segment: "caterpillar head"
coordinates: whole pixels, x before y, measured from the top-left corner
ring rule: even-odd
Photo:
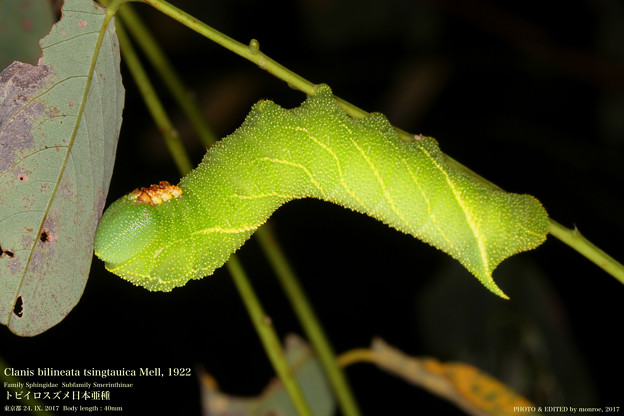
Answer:
[[[140,254],[147,245],[156,237],[159,226],[155,208],[181,196],[183,192],[178,186],[172,185],[165,181],[161,181],[158,185],[152,185],[148,188],[142,188],[136,189],[113,203],[105,212],[101,219],[97,231],[94,246],[95,254],[107,263],[114,264],[122,263]]]

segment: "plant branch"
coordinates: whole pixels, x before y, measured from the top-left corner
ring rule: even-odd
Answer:
[[[307,337],[312,344],[344,415],[349,416],[358,416],[360,412],[354,399],[343,371],[338,365],[335,354],[316,317],[312,306],[308,300],[284,254],[281,250],[272,232],[264,226],[257,230],[255,234],[265,254],[274,270],[294,310],[306,333]]]
[[[142,20],[135,12],[129,3],[119,10],[118,14],[124,23],[131,35],[147,58],[149,62],[155,70],[187,117],[203,143],[207,148],[218,140],[209,125],[206,121],[198,105],[194,94],[188,90],[177,73],[162,49]]]
[[[140,91],[146,105],[153,119],[164,138],[168,148],[172,155],[175,163],[179,170],[183,175],[189,172],[192,168],[192,164],[182,144],[177,131],[174,127],[169,118],[134,49],[121,22],[117,19],[116,24],[117,33],[119,41],[123,54],[125,63],[129,69],[132,76]]]
[[[246,59],[297,89],[309,95],[314,95],[316,92],[316,85],[310,81],[288,69],[260,51],[260,47],[259,43],[256,39],[252,39],[248,45],[243,44],[220,32],[167,2],[163,0],[138,0],[148,4],[170,17],[188,27],[203,36]],[[357,118],[362,118],[368,116],[367,112],[339,98],[337,99],[344,111],[351,116]],[[409,140],[414,140],[412,135]]]
[[[259,44],[257,40],[251,40],[250,45],[245,45],[216,30],[176,7],[162,0],[143,0],[143,2],[148,4],[205,37],[241,56],[255,63],[261,68],[273,74],[309,95],[314,95],[315,89],[314,84],[291,71],[259,51]]]
[[[245,273],[237,257],[231,257],[226,265],[243,300],[253,324],[273,365],[289,396],[298,414],[304,416],[313,416],[291,370],[290,366],[287,361],[278,337],[273,327],[270,319],[265,313],[249,282]]]
[[[245,45],[225,35],[163,0],[141,0],[209,39],[248,60],[305,93],[311,95],[315,93],[314,84],[284,67],[260,51],[258,41],[252,40],[249,45]],[[624,283],[624,278],[619,270],[624,270],[624,266],[598,248],[579,234],[575,236],[575,232],[564,227],[551,220],[551,234],[561,240],[572,248],[598,265],[614,277]],[[490,186],[496,186],[445,154],[448,161],[456,168],[466,173],[480,182]],[[348,114],[354,117],[360,118],[366,115],[366,112],[339,98],[339,103]],[[404,140],[414,140],[414,136],[398,129],[399,136]]]
[[[624,266],[584,237],[577,228],[569,229],[551,219],[550,222],[550,234],[554,236],[584,256],[606,272],[624,284]]]

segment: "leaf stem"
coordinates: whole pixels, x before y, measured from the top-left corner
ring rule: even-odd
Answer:
[[[346,367],[358,363],[371,363],[378,364],[379,360],[377,356],[374,351],[368,348],[357,348],[345,352],[336,359],[341,367]]]
[[[594,263],[606,272],[624,284],[624,266],[584,237],[577,228],[569,229],[551,219],[550,220],[550,234],[557,238]]]
[[[163,0],[143,0],[143,2],[148,4],[205,37],[258,65],[261,68],[275,75],[300,90],[310,95],[314,95],[315,91],[314,84],[302,77],[286,68],[264,54],[260,52],[258,40],[253,39],[248,46],[241,43],[214,29],[178,8]]]
[[[164,138],[167,146],[173,158],[176,165],[182,174],[188,173],[192,168],[192,164],[182,144],[178,133],[169,118],[135,51],[133,46],[126,33],[122,23],[118,20],[116,24],[117,33],[119,41],[123,54],[125,63],[129,69],[132,76],[140,91],[146,105],[153,119]]]
[[[119,15],[133,38],[146,56],[148,60],[185,114],[201,140],[207,148],[218,140],[209,125],[205,120],[203,115],[198,105],[194,94],[190,93],[174,69],[166,55],[160,46],[142,20],[136,13],[129,3],[119,10]]]
[[[257,230],[255,234],[265,254],[269,260],[299,320],[319,359],[344,415],[349,416],[358,416],[360,412],[354,399],[343,371],[338,365],[335,354],[316,317],[312,306],[308,300],[293,271],[270,229],[265,226]]]
[[[311,412],[287,361],[278,337],[273,327],[270,319],[265,313],[249,282],[245,273],[237,257],[231,257],[226,265],[243,300],[253,324],[260,338],[272,364],[285,387],[290,398],[298,414],[304,416],[312,416]]]

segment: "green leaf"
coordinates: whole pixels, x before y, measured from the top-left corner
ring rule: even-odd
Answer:
[[[16,334],[30,336],[41,333],[61,321],[77,303],[81,296],[89,273],[95,229],[106,199],[121,122],[124,94],[119,67],[120,58],[113,20],[107,18],[106,10],[91,1],[65,0],[62,19],[41,42],[43,54],[38,66],[15,62],[0,74],[0,231],[0,321]]]
[[[204,414],[214,416],[258,416],[267,415],[298,416],[282,384],[273,379],[260,395],[253,397],[240,397],[227,394],[219,390],[214,379],[202,371],[201,376],[201,397]],[[332,416],[335,412],[335,401],[332,395],[319,363],[308,344],[296,335],[289,335],[286,339],[284,350],[287,360],[292,367],[296,378],[315,416]]]
[[[4,68],[14,61],[20,61],[35,64],[41,53],[38,43],[39,39],[48,32],[54,21],[50,0],[0,0],[0,68]]]

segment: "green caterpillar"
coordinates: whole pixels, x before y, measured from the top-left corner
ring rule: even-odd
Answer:
[[[447,165],[436,141],[432,138],[418,137],[411,143],[401,141],[384,115],[374,114],[364,119],[353,119],[340,109],[328,86],[323,85],[298,108],[287,110],[270,101],[262,101],[254,105],[241,127],[209,150],[198,167],[182,179],[178,187],[166,183],[134,191],[114,202],[102,216],[95,239],[95,252],[105,263],[108,270],[136,284],[155,291],[167,291],[214,272],[263,224],[276,209],[290,200],[309,197],[322,199],[364,213],[436,247],[458,260],[490,290],[501,297],[507,297],[492,280],[492,272],[499,263],[513,254],[535,248],[545,240],[548,229],[548,216],[539,202],[531,196],[507,193],[489,188]]]

